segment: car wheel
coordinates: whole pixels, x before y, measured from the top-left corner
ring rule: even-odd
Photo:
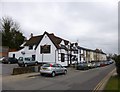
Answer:
[[[65,69],[64,74],[67,74],[67,70],[66,71]]]
[[[41,77],[42,76],[45,74],[41,73]]]
[[[24,67],[27,67],[27,64],[24,64]]]
[[[52,77],[55,77],[55,72],[52,72],[51,76],[52,74]]]
[[[18,64],[19,67],[23,66],[19,64]]]
[[[8,63],[9,64],[11,64],[10,60]]]
[[[35,65],[38,65],[38,62],[35,62]]]

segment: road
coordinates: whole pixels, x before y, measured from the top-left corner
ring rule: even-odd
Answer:
[[[13,68],[18,67],[18,64],[1,64],[2,68],[2,76],[7,76],[12,74]]]
[[[68,68],[68,71],[67,75],[60,75],[52,78],[52,77],[39,76],[41,75],[38,73],[33,74],[32,76],[28,74],[26,77],[24,74],[22,75],[18,75],[9,77],[7,76],[3,78],[2,86],[3,90],[67,90],[65,91],[70,90],[93,90],[100,81],[110,72],[115,68],[115,66],[113,63],[112,65],[104,66],[106,67],[96,68],[84,71],[78,70],[76,70],[72,68]],[[23,75],[25,76],[23,78]]]

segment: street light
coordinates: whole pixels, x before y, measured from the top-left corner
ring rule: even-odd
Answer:
[[[56,49],[55,52],[55,64],[56,62],[56,51],[59,49]]]

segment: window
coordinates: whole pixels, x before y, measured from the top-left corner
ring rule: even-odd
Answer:
[[[31,61],[31,59],[29,58],[25,58],[25,61]]]
[[[15,58],[15,54],[13,54],[13,58]]]
[[[75,49],[74,54],[78,54],[78,50],[76,50]]]
[[[35,55],[32,55],[32,61],[35,61]]]
[[[61,62],[64,62],[65,60],[64,53],[61,53]]]
[[[33,48],[33,46],[29,46],[29,50],[32,50]]]
[[[40,47],[40,51],[41,55],[43,53],[50,53],[51,49],[51,45],[45,45]]]
[[[57,67],[62,68],[64,68],[59,64],[57,64]]]

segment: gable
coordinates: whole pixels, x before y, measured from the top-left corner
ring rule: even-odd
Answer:
[[[49,37],[49,38],[58,50],[60,48],[59,43],[60,45],[61,41],[63,41],[62,44],[64,45],[68,45],[69,41],[63,39],[54,35],[53,33],[51,34],[50,34],[46,32],[45,31],[43,35],[35,36],[31,37],[26,43],[24,46],[31,46],[35,45],[36,46],[35,49],[36,51],[36,49],[43,38],[44,37],[46,36]]]
[[[63,39],[60,44],[65,45]]]
[[[52,49],[56,48],[56,47],[47,34],[43,35],[43,37],[36,49],[42,46],[49,46],[49,44],[52,48]]]

